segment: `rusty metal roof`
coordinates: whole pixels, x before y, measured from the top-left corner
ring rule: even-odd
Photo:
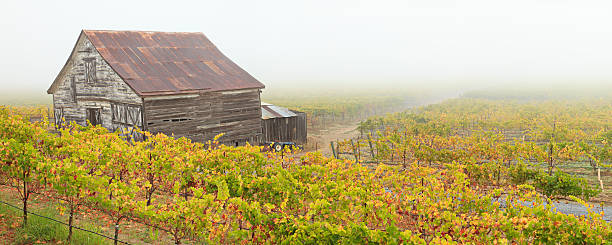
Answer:
[[[221,53],[213,43],[202,33],[174,32],[117,31],[107,31],[83,30],[85,34],[93,44],[96,49],[106,61],[135,92],[142,96],[190,93],[203,90],[216,91],[257,88],[264,88],[264,85]]]
[[[266,103],[262,102],[261,106],[262,108],[262,119],[279,118],[290,117],[294,117],[298,115],[286,108]]]

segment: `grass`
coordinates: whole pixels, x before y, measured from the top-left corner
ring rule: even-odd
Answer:
[[[36,242],[55,244],[67,244],[68,226],[30,214],[28,218],[28,227],[21,229],[22,211],[0,203],[0,245],[9,244],[37,244]],[[126,220],[120,224],[119,240],[128,242],[132,244],[172,244],[171,236],[163,232],[134,221]],[[109,217],[97,210],[84,207],[75,216],[75,225],[81,228],[103,234],[110,237],[114,236],[114,225],[110,223]],[[58,208],[63,205],[40,195],[33,195],[30,200],[28,210],[34,213],[65,222],[68,220],[68,214],[59,212]],[[113,240],[73,228],[73,236],[71,244],[113,244]],[[0,184],[0,200],[17,206],[21,205],[13,189]],[[162,199],[163,196],[156,196]]]
[[[68,235],[68,227],[64,225],[51,220],[32,215],[28,215],[28,223],[25,227],[21,227],[21,211],[0,203],[0,223],[4,223],[2,227],[7,227],[0,232],[0,239],[4,239],[3,244],[26,244],[49,243],[64,243]],[[73,236],[70,244],[86,245],[93,244],[112,244],[111,240],[83,231],[77,229],[73,229]],[[54,210],[48,208],[36,212],[38,214],[53,218],[57,218]],[[81,228],[98,232],[100,230],[95,227],[87,224],[80,224]],[[10,237],[12,240],[5,240]]]

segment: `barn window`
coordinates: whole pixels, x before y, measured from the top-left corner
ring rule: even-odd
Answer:
[[[113,123],[117,124],[121,124],[125,126],[132,127],[138,127],[142,126],[142,114],[140,106],[130,105],[118,103],[111,103],[111,116]]]
[[[100,125],[102,124],[101,117],[101,108],[87,108],[86,111],[86,118],[89,123],[94,126],[96,125]]]
[[[190,118],[175,118],[173,119],[165,119],[162,121],[167,122],[180,122],[193,120]]]
[[[242,118],[234,118],[236,119],[221,120],[220,123],[229,123],[248,120],[250,119],[246,118],[248,119]]]
[[[143,125],[142,110],[141,106],[135,105],[131,105],[120,103],[111,103],[111,118],[114,130],[119,131],[121,135],[125,136],[133,140],[143,140],[143,135],[135,129],[143,129],[142,127]]]
[[[92,58],[86,58],[84,59],[85,73],[85,79],[87,83],[94,83],[97,81],[96,70],[96,62],[95,58],[91,57]]]

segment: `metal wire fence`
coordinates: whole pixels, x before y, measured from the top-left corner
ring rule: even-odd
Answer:
[[[73,225],[72,228],[86,232],[105,238],[111,240],[116,244],[119,243],[123,244],[127,244],[129,245],[130,243],[120,240],[114,238],[94,231],[89,230],[79,227]],[[29,214],[42,218],[61,224],[67,226],[69,226],[69,224],[51,217],[49,217],[35,213],[30,211],[25,211]],[[20,207],[14,205],[0,200],[0,203],[23,212],[24,210]]]

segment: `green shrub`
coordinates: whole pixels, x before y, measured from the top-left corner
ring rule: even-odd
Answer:
[[[558,170],[552,175],[544,174],[540,171],[535,180],[535,187],[545,195],[550,197],[559,196],[569,197],[570,195],[580,197],[587,201],[601,192],[599,189],[591,188],[588,183],[584,178],[577,177]]]
[[[509,170],[510,179],[513,184],[533,184],[536,189],[548,197],[563,196],[563,197],[576,196],[588,201],[591,198],[599,194],[600,190],[589,186],[588,182],[583,178],[568,174],[562,171],[558,170],[551,176],[540,169],[533,169],[522,163],[518,163]]]

